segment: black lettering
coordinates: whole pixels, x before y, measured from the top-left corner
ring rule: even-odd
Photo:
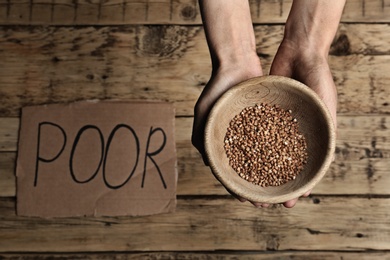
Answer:
[[[98,127],[97,127],[93,125],[86,125],[79,130],[73,144],[70,156],[70,159],[69,166],[72,179],[77,183],[86,183],[90,181],[96,177],[101,166],[103,158],[104,152],[104,140],[103,135]],[[95,130],[97,131],[100,137],[101,147],[101,158],[96,170],[92,176],[85,180],[80,180],[75,176],[73,168],[73,159],[74,153],[79,141],[82,134],[88,129]]]
[[[153,157],[161,152],[165,146],[166,142],[166,135],[162,128],[158,128],[154,129],[151,126],[148,138],[146,147],[146,151],[144,163],[144,168],[142,182],[141,186],[143,189],[145,180],[146,170],[147,158],[148,158],[152,161],[156,168],[158,172],[163,185],[166,190],[167,188],[167,186],[165,182],[159,167],[153,158]],[[163,137],[163,141],[161,146],[155,151],[153,152],[149,152],[149,147],[151,136],[158,131],[162,133]]]
[[[134,130],[130,126],[123,124],[118,124],[113,130],[110,135],[107,144],[106,151],[104,159],[103,168],[103,176],[104,182],[106,186],[112,189],[117,189],[123,186],[130,180],[134,173],[136,169],[138,163],[139,157],[140,147],[138,138]],[[106,163],[107,157],[112,140],[113,139],[115,134],[120,128],[124,128],[129,130],[132,134],[133,135],[136,142],[136,161],[134,166],[131,172],[128,177],[122,184],[116,185],[112,185],[107,181],[105,167],[106,169]]]
[[[38,135],[37,150],[36,165],[36,169],[34,183],[34,187],[38,186],[37,185],[38,176],[39,162],[40,161],[47,163],[53,162],[54,161],[60,156],[64,149],[66,144],[66,134],[63,128],[60,126],[54,123],[50,122],[40,122],[38,128]],[[51,126],[56,127],[60,130],[64,138],[63,144],[60,150],[57,155],[52,158],[43,158],[39,156],[40,149],[41,133],[41,129],[43,125],[47,125]]]

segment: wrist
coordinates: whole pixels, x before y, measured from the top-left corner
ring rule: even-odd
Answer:
[[[227,77],[236,84],[247,79],[255,77],[262,76],[263,73],[260,60],[257,54],[251,54],[247,53],[247,54],[239,56],[225,56],[221,58],[217,66],[213,67],[213,74],[225,75]]]
[[[306,32],[299,32],[299,31],[293,23],[293,25],[286,23],[284,35],[283,40],[281,44],[289,46],[294,52],[301,53],[311,53],[325,57],[329,54],[330,47],[334,37],[334,33],[328,33],[323,30],[312,29],[310,32],[304,31]]]
[[[224,67],[222,68],[243,65],[246,63],[257,65],[259,61],[256,50],[256,43],[252,24],[248,22],[243,26],[238,23],[234,23],[228,20],[225,23],[223,30],[213,31],[217,28],[210,29],[206,27],[210,52],[213,65],[213,68]]]
[[[200,0],[199,2],[207,41],[209,48],[214,70],[228,68],[247,63],[258,63],[258,59],[256,51],[256,44],[249,5],[249,1],[225,0]]]
[[[256,52],[251,50],[239,52],[234,50],[232,52],[228,52],[220,53],[213,59],[213,70],[221,72],[222,71],[233,71],[235,70],[243,73],[243,72],[251,74],[258,74],[261,70],[261,63],[259,58]]]
[[[324,56],[327,56],[332,42],[336,33],[343,9],[346,0],[329,1],[331,0],[313,0],[309,1],[305,0],[294,0],[294,1],[285,26],[284,40],[291,45],[295,45],[296,50],[306,50],[309,52],[314,52],[319,53]]]

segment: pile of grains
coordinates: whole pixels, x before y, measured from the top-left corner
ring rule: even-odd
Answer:
[[[297,120],[291,116],[291,110],[285,111],[276,105],[272,106],[263,103],[250,107],[246,107],[237,115],[231,121],[224,140],[224,147],[231,166],[243,179],[263,187],[270,186],[278,186],[296,178],[297,174],[299,174],[307,160],[307,146],[304,136],[299,132]]]

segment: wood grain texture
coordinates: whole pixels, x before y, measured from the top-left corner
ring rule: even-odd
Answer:
[[[158,1],[138,0],[131,0],[87,1],[83,0],[75,1],[68,0],[56,1],[49,0],[13,1],[8,1],[4,0],[0,2],[0,24],[12,24],[35,25],[47,24],[58,25],[106,25],[129,24],[183,24],[192,25],[201,23],[201,19],[197,0],[162,0]],[[342,18],[342,22],[389,22],[390,0],[348,0]],[[293,0],[280,0],[276,1],[262,0],[249,0],[252,19],[254,23],[284,23],[287,17]]]
[[[342,21],[330,51],[330,63],[339,94],[337,143],[334,163],[309,198],[300,199],[295,208],[288,210],[279,205],[266,209],[257,209],[248,203],[240,203],[231,197],[203,164],[198,152],[190,143],[194,104],[210,76],[211,64],[203,30],[197,0],[0,0],[0,258],[11,259],[265,259],[390,259],[390,173],[390,132],[390,73],[390,0],[348,0],[342,17]],[[176,109],[176,141],[179,177],[178,190],[178,207],[175,213],[145,217],[40,219],[15,217],[15,170],[17,136],[19,125],[20,108],[27,105],[70,102],[84,99],[161,100],[174,102]],[[293,0],[249,0],[256,36],[257,52],[267,73],[283,34],[283,25]]]
[[[316,197],[303,199],[292,211],[279,206],[264,209],[258,209],[247,203],[240,203],[232,199],[179,199],[176,213],[134,218],[127,217],[81,218],[51,219],[27,218],[15,216],[13,199],[0,199],[0,242],[0,252],[74,252],[129,251],[146,250],[150,251],[247,250],[323,250],[327,249],[351,251],[390,250],[390,228],[388,224],[390,201],[387,199],[375,198]]]
[[[327,173],[313,191],[314,194],[338,194],[353,195],[357,194],[390,195],[390,176],[389,172],[390,166],[390,145],[389,141],[390,133],[390,117],[386,115],[352,116],[339,115],[335,159]],[[192,118],[180,118],[176,118],[175,135],[178,163],[179,178],[178,183],[178,195],[227,195],[226,191],[210,172],[209,168],[204,165],[199,154],[190,142],[192,123]],[[0,127],[4,133],[0,138],[0,184],[0,197],[10,197],[15,196],[15,170],[17,130],[19,126],[19,118],[0,118]]]
[[[38,259],[43,260],[50,259],[70,259],[77,260],[81,259],[90,260],[88,259],[98,260],[113,259],[118,260],[137,259],[154,260],[158,259],[173,260],[179,259],[184,260],[189,260],[193,259],[202,260],[235,260],[239,259],[246,260],[273,260],[277,259],[284,260],[294,259],[309,260],[333,260],[337,259],[348,260],[390,260],[390,255],[385,251],[381,252],[376,251],[354,252],[332,252],[320,251],[312,252],[282,251],[284,252],[276,251],[265,252],[253,251],[218,252],[212,251],[206,252],[153,252],[135,253],[131,252],[119,253],[83,253],[79,254],[75,253],[65,253],[55,254],[51,253],[39,254],[28,253],[21,254],[16,253],[0,254],[0,258],[9,260]]]
[[[16,153],[6,153],[2,152],[1,154],[0,152],[0,197],[8,197],[15,196],[16,194],[16,174],[15,176],[16,170],[15,172],[16,166]]]
[[[3,36],[0,40],[0,58],[4,65],[0,73],[0,116],[18,116],[20,107],[27,105],[62,102],[89,99],[128,99],[161,100],[174,102],[177,115],[192,116],[195,102],[209,78],[211,71],[211,65],[204,33],[201,27],[171,26],[136,26],[114,27],[2,27],[0,31]],[[330,63],[339,92],[339,112],[352,114],[377,113],[390,113],[390,77],[388,73],[388,65],[390,61],[390,52],[389,45],[383,43],[390,42],[390,29],[389,25],[360,25],[344,25],[340,29],[331,51]],[[259,55],[267,73],[278,45],[282,38],[283,26],[259,26],[255,28]],[[377,45],[378,41],[384,44]]]

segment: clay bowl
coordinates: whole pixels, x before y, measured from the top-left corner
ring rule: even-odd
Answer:
[[[278,76],[262,76],[245,81],[228,90],[216,103],[211,110],[205,129],[205,148],[211,169],[216,177],[225,187],[239,196],[255,202],[270,203],[281,203],[301,196],[316,185],[322,178],[331,164],[335,148],[335,131],[331,116],[327,108],[317,94],[304,84],[289,78]],[[279,186],[271,186],[263,187],[254,184],[240,177],[229,164],[229,161],[224,148],[224,140],[230,121],[246,107],[261,103],[266,103],[270,105],[277,105],[286,110],[292,110],[292,116],[297,119],[299,131],[303,134],[306,140],[308,157],[307,162],[302,170],[295,179]]]

